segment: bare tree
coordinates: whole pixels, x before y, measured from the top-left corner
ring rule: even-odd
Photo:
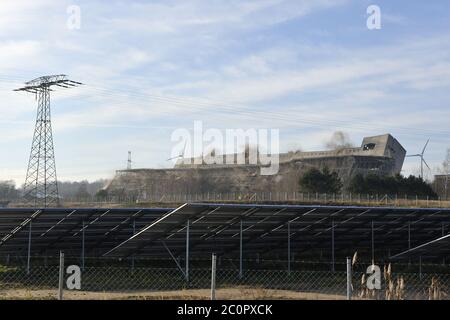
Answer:
[[[443,161],[442,166],[437,169],[438,173],[435,177],[433,184],[435,190],[442,198],[447,199],[450,197],[450,148],[448,149],[447,150],[445,160]]]
[[[20,194],[20,192],[16,187],[14,181],[9,180],[7,181],[0,181],[0,200],[13,200],[19,198]]]

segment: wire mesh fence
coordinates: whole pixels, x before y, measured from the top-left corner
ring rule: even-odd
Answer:
[[[210,299],[212,273],[210,265],[198,263],[187,271],[181,267],[172,267],[173,263],[163,267],[143,262],[130,264],[107,262],[89,265],[82,267],[67,260],[63,270],[63,282],[64,296],[69,299],[131,299],[135,298],[150,299]],[[263,266],[259,268],[234,268],[229,264],[220,264],[215,271],[215,291],[218,299],[346,299],[347,291],[347,274],[344,263],[335,266],[335,271],[325,267],[328,263],[304,263],[289,270],[285,268]],[[439,265],[417,266],[381,265],[378,285],[373,272],[368,272],[365,264],[359,264],[352,267],[351,278],[351,295],[353,299],[383,299],[393,300],[414,299],[427,300],[431,299],[450,300],[450,274],[448,266]],[[0,266],[0,299],[56,299],[58,295],[59,266],[53,262],[48,265],[34,265],[28,269],[22,265]],[[313,265],[324,267],[315,268]]]
[[[61,200],[65,206],[75,206],[79,205],[90,206],[110,206],[113,204],[134,204],[134,205],[154,203],[169,204],[177,204],[189,202],[230,202],[237,203],[241,202],[262,203],[274,202],[281,203],[291,203],[330,204],[376,206],[405,207],[450,207],[450,199],[445,197],[436,197],[423,196],[412,194],[366,194],[336,193],[332,194],[326,193],[310,193],[293,191],[285,192],[227,192],[221,193],[217,192],[197,193],[144,193],[132,195],[109,196],[99,197],[94,195],[81,197],[67,197]],[[9,206],[23,206],[21,199],[14,199],[9,202]]]

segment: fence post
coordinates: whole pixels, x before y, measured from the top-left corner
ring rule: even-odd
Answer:
[[[214,252],[212,255],[212,259],[211,278],[211,300],[215,300],[216,298],[216,259],[216,255]]]
[[[352,265],[351,258],[349,257],[346,258],[347,272],[347,300],[351,300],[352,290]]]
[[[332,236],[331,234],[332,240],[331,238],[332,244],[331,242],[332,248],[331,247],[332,252],[332,271],[334,274],[335,270],[335,254],[334,231],[335,226],[334,225],[334,220],[332,220],[332,229],[331,227]]]
[[[28,241],[27,259],[27,275],[31,274],[30,273],[30,267],[31,249],[32,225],[32,221],[30,221],[29,224]]]
[[[84,219],[82,222],[82,244],[81,261],[82,271],[84,271],[85,263],[85,227],[86,229]]]
[[[288,273],[290,276],[291,270],[291,241],[290,236],[291,238],[290,225],[291,221],[288,221],[287,225],[288,237],[287,235],[288,245]]]
[[[242,279],[243,275],[243,238],[243,223],[241,219],[240,224],[240,248],[239,253],[240,251],[239,271],[239,278]]]
[[[131,258],[131,273],[134,274],[135,262],[135,258],[134,253]],[[133,219],[133,237],[136,233],[136,219]]]
[[[187,220],[186,231],[186,247],[185,270],[185,274],[186,282],[189,283],[189,248],[190,240],[189,242],[190,232],[190,222],[191,221]]]
[[[59,271],[59,275],[58,294],[58,300],[63,300],[63,290],[64,272],[64,252],[60,251]]]
[[[422,279],[422,256],[419,256],[419,277],[421,281]]]

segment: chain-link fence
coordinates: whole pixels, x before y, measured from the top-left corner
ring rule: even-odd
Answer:
[[[84,268],[74,261],[66,260],[62,272],[62,288],[66,299],[211,299],[212,278],[214,273],[214,296],[218,299],[346,299],[349,292],[352,299],[434,299],[445,300],[449,299],[450,275],[449,267],[444,265],[402,265],[382,264],[376,274],[370,265],[358,264],[351,265],[351,276],[347,279],[346,264],[335,264],[333,272],[330,263],[297,261],[289,268],[283,268],[284,261],[273,263],[269,261],[246,261],[247,267],[240,270],[238,261],[220,262],[215,269],[211,267],[211,261],[195,261],[187,271],[182,264],[175,265],[174,261],[155,260],[151,261],[135,260],[119,261],[115,260],[90,261]],[[0,266],[0,299],[58,299],[60,269],[56,259],[42,264],[35,263],[29,269],[17,263]]]
[[[155,204],[171,204],[175,205],[188,202],[223,202],[244,203],[248,202],[255,203],[266,203],[270,202],[285,203],[333,204],[348,205],[377,206],[404,207],[423,207],[444,208],[450,206],[450,199],[443,197],[436,198],[411,194],[363,194],[341,193],[336,194],[318,193],[307,193],[293,191],[289,192],[232,192],[218,193],[214,192],[200,193],[145,193],[137,195],[108,196],[102,197],[95,196],[73,197],[67,197],[61,200],[65,206],[95,206],[132,205]],[[12,207],[25,205],[21,199],[12,199],[8,203]]]

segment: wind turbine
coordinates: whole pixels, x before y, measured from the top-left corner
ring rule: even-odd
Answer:
[[[423,164],[424,164],[431,170],[429,166],[425,160],[424,157],[424,153],[427,147],[430,140],[431,139],[428,139],[421,153],[420,154],[408,155],[406,156],[409,157],[419,157],[421,161],[421,167],[420,165],[421,173],[420,177],[423,179]]]
[[[184,158],[186,148],[187,144],[187,140],[186,139],[182,153],[177,156],[167,159],[167,161],[169,161],[180,158]]]

